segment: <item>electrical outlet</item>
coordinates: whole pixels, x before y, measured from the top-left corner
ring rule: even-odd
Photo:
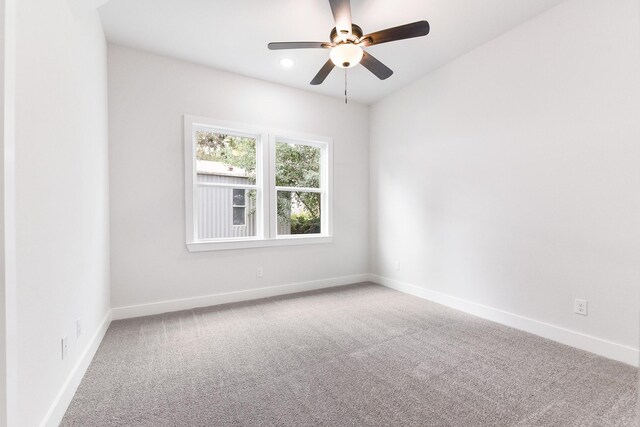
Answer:
[[[263,272],[262,267],[257,267],[256,270],[256,277],[259,278],[263,277]]]
[[[61,356],[62,360],[65,360],[67,358],[68,352],[68,340],[66,336],[61,339]]]
[[[588,312],[588,304],[587,300],[581,299],[575,299],[574,304],[574,313],[582,315],[587,316]]]
[[[76,322],[76,338],[78,338],[81,336],[82,332],[82,323],[81,319],[77,319]]]
[[[400,261],[396,260],[394,263],[394,267],[396,271],[399,271],[400,269]]]

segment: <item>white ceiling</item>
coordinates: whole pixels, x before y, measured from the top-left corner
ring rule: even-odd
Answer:
[[[261,79],[342,98],[344,90],[344,70],[336,68],[321,86],[310,86],[309,82],[328,58],[330,52],[326,49],[274,51],[267,50],[267,43],[273,41],[328,41],[330,31],[334,25],[328,0],[108,0],[99,10],[107,37],[110,42],[141,49]],[[361,26],[365,33],[425,19],[431,24],[431,33],[424,37],[368,47],[369,52],[395,71],[392,77],[382,82],[360,65],[348,71],[349,99],[371,103],[561,2],[559,0],[351,0],[353,22]],[[279,62],[284,56],[296,62],[292,68],[284,69]]]

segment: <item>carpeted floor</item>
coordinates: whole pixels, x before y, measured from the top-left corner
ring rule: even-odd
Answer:
[[[274,298],[121,321],[113,321],[64,418],[62,426],[457,426],[635,426],[637,369],[372,284],[361,284]]]

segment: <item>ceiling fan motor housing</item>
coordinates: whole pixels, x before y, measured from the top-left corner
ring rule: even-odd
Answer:
[[[363,35],[363,31],[359,26],[355,24],[351,24],[352,32],[350,37],[347,33],[347,39],[345,40],[355,43],[359,42]],[[338,43],[343,41],[339,37],[337,29],[334,27],[331,31],[330,36],[330,40],[334,43]]]

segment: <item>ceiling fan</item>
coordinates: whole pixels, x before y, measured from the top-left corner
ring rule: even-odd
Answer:
[[[335,66],[346,69],[353,67],[360,63],[381,80],[387,79],[393,74],[392,70],[363,49],[369,46],[427,35],[431,29],[428,22],[424,20],[379,31],[364,35],[362,29],[357,25],[352,23],[351,14],[350,0],[329,0],[336,26],[330,32],[330,42],[273,42],[268,44],[269,50],[317,48],[322,49],[330,49],[330,58],[311,81],[310,85],[320,85],[326,78]]]

